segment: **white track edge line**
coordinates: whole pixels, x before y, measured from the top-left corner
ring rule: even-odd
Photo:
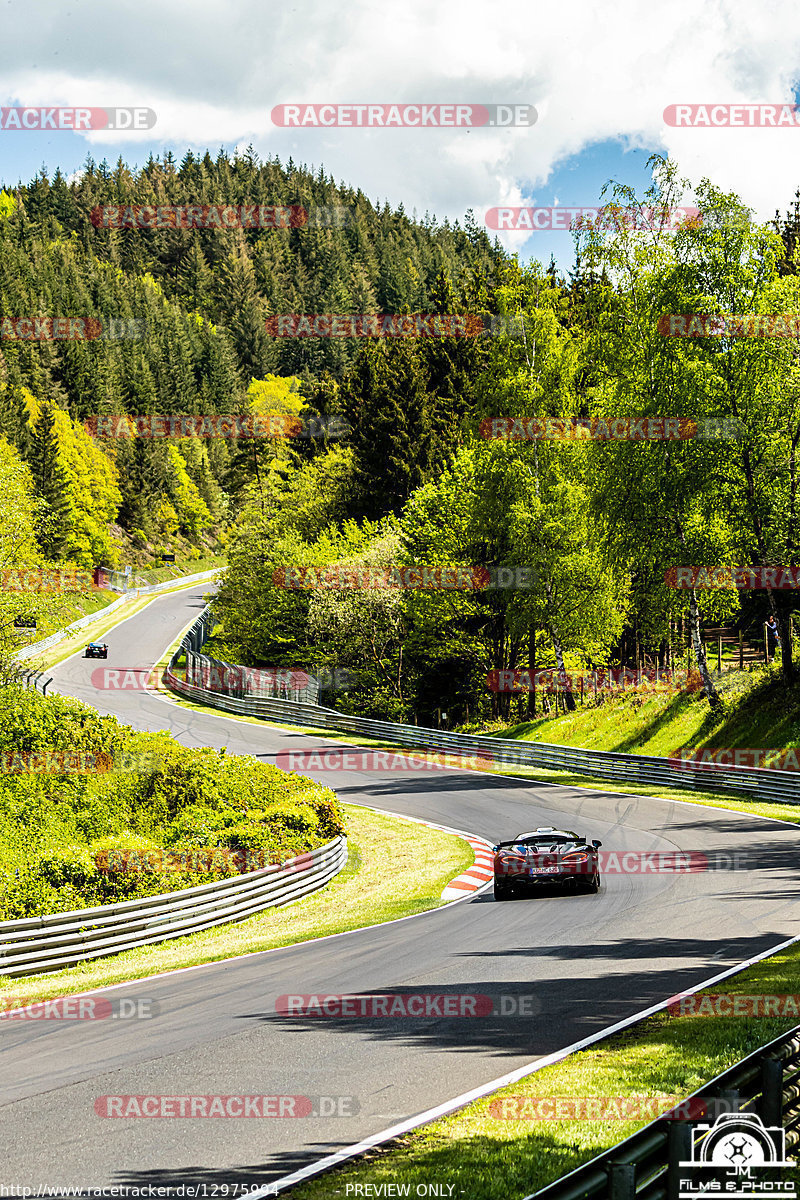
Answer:
[[[140,609],[121,618],[105,631],[104,636],[113,632],[129,621],[140,615],[153,602],[164,597],[157,594],[151,594]],[[155,664],[148,669],[151,673],[168,649],[179,639],[183,637],[197,620],[194,616],[180,632],[175,639],[171,640],[159,656]],[[78,649],[53,665],[49,670],[55,670],[75,658],[84,655],[85,648]],[[174,590],[183,591],[191,590],[192,585],[186,585]],[[69,693],[55,693],[69,697]],[[145,668],[137,668],[134,670],[145,670]],[[171,596],[175,593],[164,593]],[[148,689],[139,689],[143,691],[148,691]],[[86,700],[80,702],[88,704]]]
[[[757,955],[702,982],[692,989],[668,998],[569,1046],[537,1060],[395,1125],[281,1178],[249,1194],[248,1200],[261,1200],[316,1175],[332,1169],[353,1158],[383,1143],[397,1138],[486,1096],[492,1092],[537,1072],[664,1009],[678,999],[694,995],[708,986],[734,975],[800,941],[800,937],[793,937]]]
[[[331,1169],[343,1162],[364,1153],[377,1145],[400,1136],[470,1103],[490,1093],[559,1061],[578,1051],[667,1007],[677,997],[672,997],[663,1002],[644,1010],[576,1043],[458,1097],[426,1112],[381,1132],[279,1180],[251,1194],[250,1200],[260,1200],[305,1179]],[[307,944],[325,941],[362,931],[353,929],[288,946],[253,952],[148,976],[145,979],[157,979],[252,957],[256,954],[266,954]],[[747,815],[775,823],[787,825],[793,824],[779,819],[703,803],[649,795],[641,798],[637,793],[611,792],[605,793],[635,799],[644,798],[696,808],[700,807],[741,817]],[[691,996],[704,988],[733,975],[797,942],[800,938],[794,937],[758,955],[703,982],[691,991],[680,993],[680,997]],[[495,772],[474,772],[481,774],[545,786],[597,793],[598,789],[543,780],[536,780],[526,776],[503,775]],[[367,805],[356,805],[377,812],[431,827],[463,837],[476,837],[459,830]],[[486,889],[480,888],[430,910],[379,924],[388,926],[399,922],[426,916],[441,909],[470,900]],[[132,986],[145,981],[140,979],[123,982],[81,993],[69,993],[75,996],[90,995],[116,988]],[[229,714],[205,713],[224,719],[231,719]],[[131,614],[126,620],[139,614]]]

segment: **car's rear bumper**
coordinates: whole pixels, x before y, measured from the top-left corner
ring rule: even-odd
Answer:
[[[595,881],[595,872],[591,871],[587,872],[565,871],[561,872],[536,875],[521,874],[494,875],[495,884],[503,888],[532,889],[550,885],[587,885]]]

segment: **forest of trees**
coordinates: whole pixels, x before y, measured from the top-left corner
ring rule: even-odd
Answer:
[[[437,278],[483,277],[501,256],[470,221],[465,229],[410,221],[401,210],[377,212],[361,193],[335,187],[333,181],[294,166],[207,154],[201,159],[188,154],[179,168],[169,159],[149,162],[136,176],[120,161],[114,171],[89,161],[77,181],[67,184],[60,172],[0,194],[0,317],[92,317],[104,322],[144,322],[144,337],[53,341],[0,339],[0,431],[32,469],[37,492],[63,516],[57,542],[41,547],[50,556],[64,551],[84,565],[115,557],[107,523],[116,521],[124,531],[162,539],[178,532],[190,537],[227,522],[235,493],[257,464],[239,447],[218,439],[186,439],[170,445],[144,440],[103,444],[98,457],[78,427],[94,414],[230,413],[251,411],[251,381],[298,377],[308,402],[326,403],[333,385],[355,361],[358,349],[349,339],[270,339],[264,326],[267,315],[283,312],[401,312],[435,303]],[[346,228],[141,230],[97,228],[91,214],[98,206],[204,203],[347,206],[355,217]],[[68,479],[75,459],[81,460],[80,480]],[[87,507],[81,483],[91,489],[92,503]],[[310,458],[318,446],[306,444],[300,451]]]
[[[576,265],[568,278],[502,252],[468,214],[463,227],[373,206],[363,194],[289,163],[260,162],[250,153],[151,161],[139,172],[90,162],[72,183],[57,174],[0,194],[0,319],[36,316],[145,321],[144,337],[66,341],[0,340],[0,555],[3,563],[116,563],[174,542],[226,546],[229,565],[216,608],[223,622],[215,652],[252,666],[348,666],[359,682],[345,702],[363,712],[425,720],[443,706],[459,717],[506,708],[508,698],[487,693],[487,672],[521,665],[591,667],[664,655],[672,621],[687,619],[709,704],[718,704],[700,638],[702,621],[737,623],[773,611],[788,647],[792,591],[675,590],[664,581],[669,567],[688,564],[791,564],[797,556],[797,445],[800,440],[800,351],[796,338],[667,337],[658,320],[668,313],[800,313],[795,244],[800,226],[797,208],[772,228],[755,225],[740,201],[703,181],[693,189],[703,220],[643,235],[628,224],[576,231]],[[94,439],[83,424],[95,414],[274,413],[341,418],[344,436],[272,439]],[[345,205],[355,216],[341,228],[105,230],[90,220],[97,205],[193,204]],[[281,565],[377,567],[412,565],[531,568],[532,587],[455,591],[385,588],[288,590],[273,581]],[[467,313],[496,321],[496,332],[456,338],[274,338],[264,325],[269,315],[288,313]],[[651,418],[736,422],[738,437],[619,441],[486,438],[487,418]],[[653,186],[641,197],[618,185],[614,204],[677,206],[686,187],[671,163],[655,160]],[[15,598],[3,594],[0,626],[13,615]],[[783,653],[784,682],[793,681],[791,654]]]

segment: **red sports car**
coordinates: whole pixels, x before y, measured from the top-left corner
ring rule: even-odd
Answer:
[[[597,893],[600,886],[600,875],[598,849],[602,844],[598,841],[589,842],[574,832],[547,827],[521,834],[512,841],[502,842],[494,846],[494,897],[498,900],[505,900],[518,893],[549,883],[557,883]]]

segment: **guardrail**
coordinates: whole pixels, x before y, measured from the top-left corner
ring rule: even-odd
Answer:
[[[274,864],[249,873],[182,890],[104,906],[8,921],[0,923],[0,975],[14,977],[52,971],[140,946],[157,943],[246,918],[263,909],[299,899],[326,885],[347,862],[347,838],[340,836],[325,845],[281,864]]]
[[[24,661],[50,648],[73,633],[78,631],[105,617],[141,594],[148,594],[177,587],[185,583],[197,582],[215,577],[223,568],[217,568],[208,572],[204,572],[191,576],[182,577],[146,587],[134,589],[110,604],[94,613],[84,616],[63,629],[38,642],[19,649],[15,654],[17,661]]]
[[[484,758],[503,765],[518,765],[564,771],[620,782],[631,782],[649,787],[665,787],[747,795],[761,802],[800,804],[800,772],[687,762],[676,765],[661,757],[588,750],[539,742],[532,743],[475,735],[465,735],[439,730],[351,716],[326,707],[272,699],[240,698],[208,690],[180,678],[173,670],[181,655],[203,657],[198,653],[210,630],[211,614],[207,608],[194,623],[169,661],[164,680],[176,692],[227,711],[291,724],[359,734],[395,745]]]
[[[12,664],[5,669],[3,682],[20,684],[29,689],[40,690],[44,696],[47,688],[52,681],[52,677],[45,678],[44,673],[27,669],[17,664]]]
[[[320,689],[319,681],[306,673],[287,670],[266,671],[248,668],[198,653],[193,649],[187,652],[187,682],[206,691],[232,696],[241,700],[273,699],[317,706]],[[210,635],[213,619],[207,607],[186,635],[198,651]]]
[[[679,1176],[686,1177],[687,1169],[678,1165],[692,1159],[692,1147],[700,1144],[707,1132],[696,1129],[693,1122],[660,1117],[625,1140],[548,1186],[528,1196],[528,1200],[582,1200],[666,1200],[674,1200],[678,1195]],[[767,1127],[785,1126],[787,1152],[800,1141],[800,1025],[739,1062],[688,1097],[687,1102],[700,1098],[721,1100],[730,1111],[758,1115]]]

